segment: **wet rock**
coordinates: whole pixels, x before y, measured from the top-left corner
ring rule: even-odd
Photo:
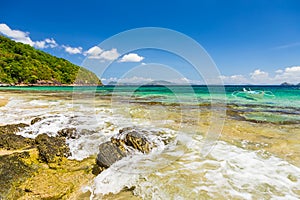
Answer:
[[[105,167],[101,167],[97,164],[94,164],[92,168],[92,174],[96,176],[102,172],[102,171],[106,169]]]
[[[71,155],[69,147],[66,144],[65,138],[59,137],[50,137],[46,134],[40,134],[42,135],[38,135],[35,139],[39,153],[39,159],[47,163],[56,163],[61,161],[63,157],[67,157]]]
[[[131,153],[132,153],[132,149],[139,151],[143,153],[149,153],[153,145],[152,144],[143,134],[143,131],[140,131],[140,133],[136,131],[131,128],[124,128],[119,131],[119,134],[114,137],[112,137],[110,141],[100,144],[99,148],[99,152],[97,156],[96,162],[98,166],[106,168],[110,167],[112,164],[119,160],[120,160]]]
[[[18,124],[12,124],[1,126],[0,127],[0,134],[14,134],[29,126],[28,124],[20,123]]]
[[[14,150],[28,148],[34,146],[35,142],[34,139],[26,138],[20,135],[10,134],[0,134],[0,148],[2,148],[8,150]]]
[[[18,199],[22,200],[33,199],[77,199],[77,192],[81,190],[82,186],[86,185],[88,180],[90,180],[95,177],[92,173],[92,165],[95,164],[95,157],[87,158],[81,161],[71,160],[64,158],[69,155],[69,150],[66,146],[65,142],[65,138],[59,137],[54,138],[50,137],[45,134],[43,134],[36,137],[35,144],[39,147],[28,150],[22,150],[22,152],[9,151],[11,154],[1,155],[0,158],[0,200],[5,199]],[[44,162],[53,161],[54,160],[59,162],[47,164],[46,166]],[[13,134],[9,134],[11,137],[16,136]]]
[[[125,144],[134,148],[144,153],[149,153],[151,149],[150,142],[142,135],[134,131],[127,133],[125,139]]]
[[[126,152],[121,149],[115,144],[110,141],[103,143],[99,146],[99,152],[97,156],[96,162],[98,166],[106,168],[110,167],[112,164],[121,159],[127,155]]]
[[[35,117],[37,118],[32,119],[30,124],[32,125],[42,120],[44,118],[39,117]]]
[[[74,139],[78,138],[77,132],[76,128],[65,128],[61,130],[56,133],[61,137],[69,138]]]
[[[142,130],[136,131],[129,127],[119,130],[119,134],[115,137],[110,140],[120,145],[125,145],[133,148],[144,153],[149,153],[153,145],[152,144],[144,135],[146,135],[149,133],[146,131]]]
[[[9,155],[0,156],[0,186],[1,184],[0,191],[0,199],[16,199],[22,195],[22,191],[18,187],[25,179],[31,177],[33,173],[36,169],[34,166],[29,164],[24,161],[25,158],[26,160],[30,156],[28,152],[22,152],[20,153],[16,153]]]

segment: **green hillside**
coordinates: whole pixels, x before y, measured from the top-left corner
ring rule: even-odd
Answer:
[[[15,84],[53,84],[57,85],[66,84],[86,84],[84,85],[92,84],[96,84],[101,85],[100,81],[95,74],[85,69],[73,64],[66,60],[61,58],[58,58],[42,51],[35,49],[29,45],[18,43],[0,35],[0,83]],[[77,77],[79,71],[80,69],[80,78]]]

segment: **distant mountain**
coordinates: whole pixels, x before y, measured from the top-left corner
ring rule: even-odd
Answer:
[[[286,82],[284,82],[279,85],[284,86],[293,86],[295,84],[293,84]]]
[[[117,81],[111,81],[106,85],[117,85]]]
[[[124,85],[122,86],[139,85],[178,85],[176,84],[168,81],[160,80],[156,80],[158,81],[144,82],[136,82],[132,83],[128,82],[123,82],[111,81],[106,85],[117,85],[121,86]]]
[[[22,84],[27,85],[69,85],[73,84],[86,85],[102,85],[102,84],[95,74],[64,59],[56,57],[42,51],[35,49],[29,45],[18,43],[0,35],[0,84],[3,85],[7,84],[14,85]]]
[[[177,84],[167,81],[162,80],[158,80],[156,81],[152,81],[146,84],[147,85],[175,85]]]

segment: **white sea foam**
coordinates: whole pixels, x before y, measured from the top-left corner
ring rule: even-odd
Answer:
[[[260,199],[264,198],[281,199],[299,199],[300,183],[300,169],[297,167],[279,158],[272,156],[265,158],[261,157],[258,152],[244,150],[240,148],[230,145],[224,142],[218,142],[208,158],[202,158],[197,150],[200,141],[194,141],[194,147],[191,143],[188,150],[181,158],[172,162],[164,168],[160,168],[162,160],[156,159],[152,156],[148,155],[148,162],[146,165],[141,158],[136,156],[128,157],[119,161],[96,177],[93,187],[94,195],[101,195],[120,192],[124,187],[135,188],[133,192],[144,199],[178,199],[178,194],[183,199],[195,199],[204,198],[217,199],[221,198],[230,199],[234,198],[243,199]],[[145,170],[138,173],[133,173],[139,170]],[[175,151],[179,150],[176,147]]]
[[[11,97],[6,105],[2,107],[0,107],[0,116],[1,114],[0,122],[1,124],[24,123],[29,123],[31,119],[36,118],[34,117],[40,116],[49,115],[49,113],[54,114],[60,114],[68,111],[68,104],[64,103],[61,101],[57,101],[37,100],[33,100],[27,99],[23,97]]]
[[[300,183],[300,169],[297,167],[279,158],[272,156],[266,159],[259,156],[257,152],[249,151],[241,149],[223,142],[218,142],[211,153],[210,157],[203,159],[196,150],[184,155],[181,159],[176,161],[166,170],[161,171],[148,175],[147,181],[139,181],[134,192],[145,199],[174,199],[178,193],[185,199],[195,199],[204,198],[217,199],[221,198],[230,199],[234,198],[249,199],[262,199],[266,198],[281,199],[299,199]]]

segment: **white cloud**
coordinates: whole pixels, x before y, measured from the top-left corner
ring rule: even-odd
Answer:
[[[152,78],[147,78],[143,77],[133,76],[134,77],[123,78],[118,80],[118,83],[136,84],[144,84],[154,81]]]
[[[101,82],[106,85],[109,84],[110,84],[114,83],[118,81],[118,78],[114,77],[109,77],[111,78],[101,78]]]
[[[84,53],[85,56],[88,56],[88,58],[95,59],[100,59],[100,56],[103,51],[100,47],[96,46],[93,47],[86,51]]]
[[[111,82],[117,82],[119,84],[145,84],[153,81],[153,79],[149,78],[134,76],[132,77],[119,78],[115,77],[105,78],[101,78],[101,81],[105,84],[107,84]]]
[[[101,58],[104,58],[102,59],[112,61],[118,58],[119,56],[119,52],[118,54],[117,49],[113,48],[113,49],[105,51],[104,50],[101,54]]]
[[[44,41],[36,41],[34,44],[35,47],[43,49],[44,48],[46,48],[46,42]]]
[[[49,47],[54,48],[58,46],[58,45],[54,39],[52,37],[51,39],[47,38],[44,40],[46,44],[48,44]]]
[[[300,66],[294,66],[292,67],[287,67],[285,70],[286,73],[299,73],[300,71]]]
[[[284,69],[279,69],[274,72],[275,76],[270,76],[268,72],[263,71],[260,69],[258,69],[253,72],[248,75],[250,76],[238,75],[226,76],[222,75],[221,77],[225,84],[280,84],[284,82],[293,83],[291,84],[296,84],[300,83],[300,66],[290,66],[292,67],[287,67]]]
[[[246,84],[250,82],[245,76],[241,75],[236,75],[226,76],[222,75],[219,77],[223,80],[224,84]]]
[[[269,76],[270,75],[266,72],[262,71],[259,69],[255,70],[254,72],[250,73],[251,77],[251,78],[255,80],[255,79],[268,78]]]
[[[98,59],[104,61],[112,61],[117,59],[120,55],[115,47],[110,50],[106,50],[106,51],[97,46],[95,46],[91,48],[83,53],[85,55],[89,57],[87,58],[94,59]]]
[[[29,33],[17,30],[13,30],[8,26],[5,24],[0,24],[0,33],[12,39],[17,42],[20,42],[26,44],[28,44],[33,47],[34,43],[31,39],[30,40]]]
[[[72,54],[81,54],[82,52],[82,47],[73,47],[62,45],[62,46],[65,50],[67,53]]]
[[[267,72],[265,72],[259,69],[255,70],[254,72],[250,73],[250,77],[253,83],[256,84],[268,84],[272,81],[271,80],[269,76],[269,73]]]
[[[5,24],[0,24],[0,33],[8,37],[17,42],[20,42],[25,44],[29,44],[30,46],[34,46],[34,47],[43,49],[44,48],[49,48],[49,47],[53,48],[58,46],[55,40],[52,37],[51,39],[47,38],[45,40],[39,41],[32,41],[30,37],[28,32],[24,32],[19,30],[13,30],[8,26]]]
[[[286,82],[295,84],[300,83],[300,66],[291,66],[293,67],[288,67],[283,70],[279,71],[278,69],[277,72],[278,72],[273,79],[275,80],[273,81],[279,83]]]
[[[144,57],[137,55],[139,54],[134,53],[130,53],[125,55],[120,59],[119,63],[120,62],[139,62],[143,60],[144,58]]]

